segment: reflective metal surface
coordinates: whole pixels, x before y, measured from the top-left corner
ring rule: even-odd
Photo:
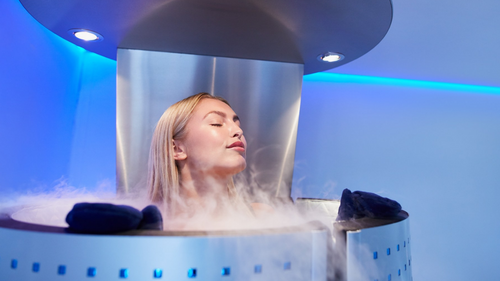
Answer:
[[[304,64],[306,74],[327,70],[355,60],[375,47],[385,36],[391,24],[392,18],[392,5],[390,0],[351,0],[347,1],[317,0],[298,1],[294,0],[130,0],[123,1],[103,0],[19,0],[28,12],[43,25],[61,37],[88,50],[115,60],[117,48],[121,48],[182,53],[298,63]],[[67,31],[74,28],[84,28],[100,33],[105,39],[100,42],[85,42],[77,39]],[[317,56],[326,52],[339,52],[346,56],[341,62],[327,63],[318,61]]]
[[[201,92],[207,92],[226,98],[240,118],[243,130],[248,143],[247,158],[247,169],[243,172],[252,188],[261,188],[280,197],[289,197],[292,178],[303,71],[303,65],[299,64],[215,57],[124,49],[119,49],[117,65],[117,173],[118,191],[127,192],[145,187],[149,148],[153,132],[159,118],[170,105],[188,96]]]
[[[151,280],[161,275],[161,280],[185,280],[195,270],[196,280],[260,280],[269,281],[280,280],[287,281],[291,280],[302,281],[306,280],[321,281],[326,280],[328,231],[320,225],[309,224],[293,227],[268,230],[250,230],[207,232],[132,231],[115,235],[94,235],[65,233],[64,228],[41,226],[20,223],[7,219],[0,212],[0,280],[66,280],[70,281],[89,280],[122,280],[127,274],[127,280]],[[260,265],[259,273],[254,269]]]
[[[337,272],[344,272],[336,279],[340,281],[383,280],[397,280],[412,281],[412,268],[411,245],[408,213],[401,211],[399,217],[392,219],[372,219],[366,218],[357,220],[342,222],[336,222],[333,227],[338,230],[336,248],[344,260],[343,263],[340,257],[336,263]]]

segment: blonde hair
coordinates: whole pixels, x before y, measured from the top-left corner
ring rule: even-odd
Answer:
[[[180,184],[179,171],[174,158],[173,140],[182,140],[187,134],[186,126],[192,115],[195,108],[202,99],[213,99],[221,101],[230,106],[225,99],[205,93],[200,93],[184,99],[170,106],[163,114],[158,122],[154,132],[150,149],[148,168],[148,183],[150,199],[154,202],[163,204],[167,213],[177,209],[182,203],[180,196]],[[237,193],[232,178],[228,186],[228,191],[231,198],[235,198]]]

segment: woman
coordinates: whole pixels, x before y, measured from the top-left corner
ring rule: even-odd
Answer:
[[[207,93],[199,93],[178,102],[167,109],[160,119],[154,133],[150,152],[148,184],[150,197],[153,201],[162,205],[166,213],[167,218],[192,217],[200,213],[216,216],[225,213],[228,209],[237,210],[250,215],[250,210],[236,190],[232,177],[243,170],[247,164],[245,158],[247,144],[240,125],[240,120],[224,98],[212,96]]]

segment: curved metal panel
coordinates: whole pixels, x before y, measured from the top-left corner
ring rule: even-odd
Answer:
[[[355,231],[347,231],[346,259],[347,269],[347,281],[368,280],[399,280],[412,281],[412,272],[410,242],[409,219],[394,223],[382,226],[362,229]]]
[[[163,280],[185,280],[190,276],[200,280],[293,280],[325,280],[327,236],[327,230],[316,226],[303,226],[290,230],[270,232],[254,230],[247,233],[230,232],[224,235],[191,235],[184,233],[162,236],[162,231],[151,231],[137,235],[91,235],[20,230],[0,226],[0,275],[3,280],[69,280],[74,281],[91,280],[149,280],[159,278]]]
[[[135,50],[119,49],[117,67],[117,163],[118,191],[126,192],[143,188],[146,182],[148,153],[153,132],[159,118],[170,105],[188,96],[201,92],[207,92],[226,98],[240,118],[248,144],[247,157],[247,168],[244,172],[251,188],[261,188],[273,193],[280,197],[289,197],[291,186],[303,72],[303,65],[299,64],[214,57]]]
[[[20,0],[28,12],[43,25],[61,37],[91,51],[115,60],[117,48],[122,48],[216,56],[299,63],[305,65],[305,74],[331,69],[356,59],[368,52],[384,38],[391,24],[392,18],[392,5],[390,0],[352,0],[346,1],[312,0],[305,1],[293,0],[134,0],[121,1],[102,0]],[[98,32],[105,38],[102,42],[84,42],[75,38],[68,31],[75,28],[83,28]],[[339,52],[345,55],[345,60],[333,63],[318,62],[317,56],[326,52]]]

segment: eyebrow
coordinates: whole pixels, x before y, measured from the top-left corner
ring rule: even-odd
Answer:
[[[220,111],[213,110],[215,111],[211,111],[206,114],[203,118],[204,120],[208,115],[212,114],[216,114],[219,115],[224,118],[228,117],[227,116],[224,112]],[[235,115],[233,117],[233,121],[240,121],[240,120],[239,116]]]

